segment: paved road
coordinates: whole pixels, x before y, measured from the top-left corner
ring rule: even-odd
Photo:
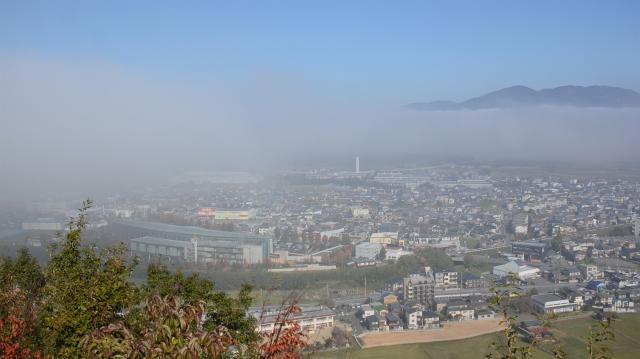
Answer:
[[[354,335],[358,335],[366,331],[365,328],[363,328],[358,317],[355,314],[351,316],[351,325],[353,332]]]

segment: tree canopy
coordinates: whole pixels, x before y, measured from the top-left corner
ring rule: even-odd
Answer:
[[[130,281],[138,258],[129,259],[124,245],[99,249],[94,245],[83,244],[82,236],[87,224],[86,212],[91,206],[91,200],[86,200],[77,217],[69,220],[69,230],[50,250],[48,266],[42,268],[27,250],[20,250],[16,259],[0,258],[0,358],[83,357],[127,357],[131,358],[158,357],[193,358],[223,356],[235,346],[254,357],[270,358],[272,353],[294,358],[303,346],[301,330],[287,329],[287,336],[265,342],[256,331],[256,319],[246,313],[252,303],[251,285],[243,285],[236,297],[214,289],[214,282],[197,274],[186,275],[181,272],[171,272],[162,264],[152,264],[147,269],[147,282],[139,286]],[[290,319],[285,314],[277,330],[290,323]]]
[[[77,218],[69,221],[69,231],[61,244],[52,246],[50,260],[45,272],[46,283],[42,289],[38,315],[42,325],[42,337],[45,345],[49,352],[59,357],[78,357],[78,344],[86,333],[106,325],[118,319],[121,314],[135,303],[137,289],[128,279],[137,261],[127,262],[125,245],[98,251],[95,246],[82,246],[81,235],[86,226],[86,212],[91,206],[90,200],[84,202]]]

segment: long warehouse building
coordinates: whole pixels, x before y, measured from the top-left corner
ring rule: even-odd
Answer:
[[[231,264],[253,264],[266,263],[272,252],[272,238],[245,233],[214,230],[191,226],[182,226],[151,222],[145,222],[119,219],[112,222],[114,232],[130,240],[129,247],[132,252],[147,257],[166,257],[191,263],[218,263],[223,262]]]

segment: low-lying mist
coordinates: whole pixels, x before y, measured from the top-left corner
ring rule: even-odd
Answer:
[[[295,81],[286,75],[252,76],[236,81],[183,81],[145,77],[113,65],[89,60],[84,61],[0,56],[0,200],[70,193],[84,195],[162,181],[173,174],[196,170],[264,170],[286,168],[305,159],[413,155],[536,160],[556,160],[595,164],[640,160],[637,137],[640,132],[640,109],[621,109],[544,107],[501,110],[417,112],[406,109],[403,104],[369,103],[334,97],[303,81]]]

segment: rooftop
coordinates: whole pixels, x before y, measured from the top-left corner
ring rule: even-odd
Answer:
[[[293,320],[299,320],[312,318],[325,317],[330,317],[335,315],[332,310],[327,309],[303,310],[303,311],[299,313],[295,313],[291,316]],[[263,324],[277,322],[279,314],[274,312],[273,314],[269,314],[263,315],[261,319]]]
[[[363,248],[372,248],[377,249],[381,247],[382,245],[378,243],[362,242],[358,244],[357,243],[356,247]]]
[[[548,244],[534,241],[516,241],[511,243],[513,244],[511,245],[519,245],[535,247],[541,248],[545,248],[547,245]]]
[[[540,303],[544,303],[548,302],[564,300],[565,299],[555,294],[541,294],[539,295],[535,295],[531,296],[532,300],[533,300]]]
[[[116,219],[112,223],[143,230],[155,231],[189,236],[214,237],[217,239],[238,240],[245,240],[249,239],[262,240],[269,238],[248,233],[234,232],[215,230],[192,226],[182,226],[153,222],[148,222]]]

